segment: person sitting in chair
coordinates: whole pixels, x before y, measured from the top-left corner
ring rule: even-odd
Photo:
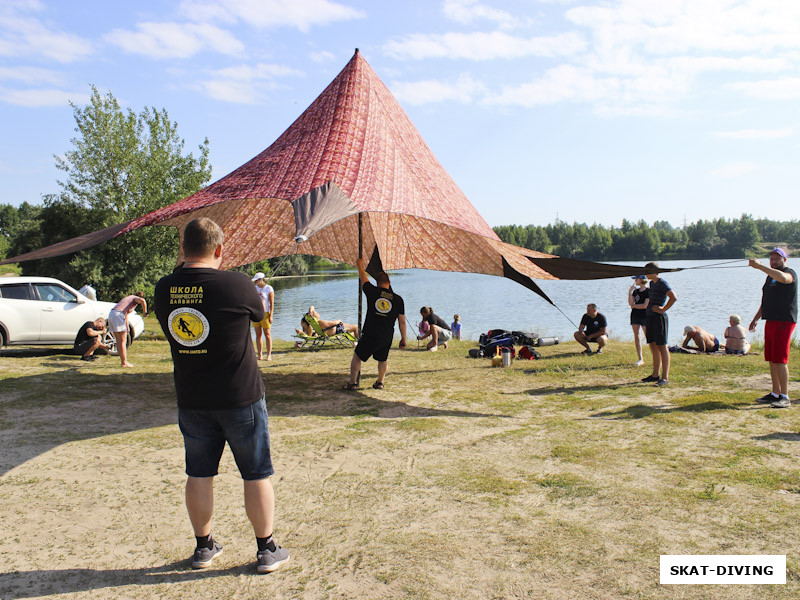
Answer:
[[[575,340],[585,348],[583,354],[590,355],[593,353],[589,345],[590,341],[598,344],[597,354],[601,353],[608,340],[607,330],[606,332],[607,322],[605,316],[598,312],[596,304],[591,303],[587,305],[587,311],[583,316],[579,325],[579,329],[574,335]]]
[[[316,319],[327,336],[330,336],[346,332],[357,338],[358,334],[358,326],[354,324],[345,323],[339,320],[323,320],[312,304],[306,314]],[[296,330],[298,334],[302,333],[309,336],[315,336],[313,329],[306,320],[304,315],[301,319],[301,329]]]

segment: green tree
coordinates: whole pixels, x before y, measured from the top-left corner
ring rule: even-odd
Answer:
[[[137,114],[131,109],[123,110],[111,92],[103,96],[93,85],[89,104],[82,108],[71,103],[78,133],[71,141],[73,147],[61,157],[56,156],[56,165],[67,177],[59,183],[61,193],[45,197],[42,218],[43,245],[126,221],[175,202],[201,189],[211,178],[211,170],[208,160],[209,145],[207,138],[198,148],[198,155],[184,153],[184,140],[178,135],[177,123],[171,121],[165,109],[146,108]],[[136,289],[151,290],[156,280],[174,267],[178,244],[177,233],[173,227],[147,227],[71,256],[23,264],[26,272],[46,273],[62,278],[76,286],[90,281],[101,297],[111,298]]]

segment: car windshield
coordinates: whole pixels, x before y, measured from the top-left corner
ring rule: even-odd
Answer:
[[[71,302],[77,302],[77,297],[63,288],[55,284],[34,284],[40,300],[45,301],[68,303]]]

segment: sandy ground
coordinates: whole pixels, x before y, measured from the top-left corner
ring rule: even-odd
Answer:
[[[704,468],[703,447],[716,429],[720,445],[740,427],[708,412],[705,426],[687,444],[672,457],[679,466],[665,472],[650,465],[647,450],[668,435],[669,423],[623,419],[632,404],[668,414],[676,406],[663,394],[570,409],[528,378],[505,375],[505,387],[476,393],[454,386],[458,370],[478,363],[444,362],[439,367],[452,375],[436,386],[418,385],[428,375],[413,362],[394,361],[393,386],[408,395],[401,402],[391,389],[347,394],[330,385],[340,373],[316,374],[315,354],[277,353],[276,366],[264,367],[265,381],[275,391],[288,372],[308,379],[302,394],[275,394],[270,406],[277,502],[276,539],[293,553],[286,568],[267,577],[254,574],[255,543],[243,509],[241,482],[229,452],[225,453],[216,486],[215,535],[226,548],[211,570],[199,572],[187,568],[194,543],[183,503],[183,447],[177,426],[169,361],[157,361],[143,380],[108,363],[97,368],[90,389],[74,391],[76,374],[68,356],[36,356],[27,361],[0,359],[0,374],[16,373],[0,397],[0,525],[5,536],[0,547],[0,598],[420,598],[543,598],[547,599],[688,598],[797,598],[796,573],[790,585],[756,589],[747,586],[670,588],[657,585],[659,553],[771,553],[796,544],[798,525],[783,517],[770,522],[769,510],[748,516],[751,503],[780,502],[781,515],[796,514],[800,497],[795,493],[777,495],[728,484],[723,515],[716,503],[694,505],[666,500],[673,489],[678,498],[693,466]],[[789,470],[799,436],[786,429],[776,443]],[[22,384],[49,390],[38,402],[20,390]],[[591,440],[599,455],[583,457],[579,439]],[[776,429],[766,419],[760,434],[773,435]],[[567,397],[583,386],[567,387]]]

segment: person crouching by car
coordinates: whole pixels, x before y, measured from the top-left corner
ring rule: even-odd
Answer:
[[[104,318],[100,317],[93,321],[88,321],[83,324],[76,337],[74,343],[74,352],[81,355],[81,360],[86,361],[93,361],[98,358],[93,354],[99,349],[108,350],[108,346],[102,343],[102,337],[106,332],[106,323]]]

